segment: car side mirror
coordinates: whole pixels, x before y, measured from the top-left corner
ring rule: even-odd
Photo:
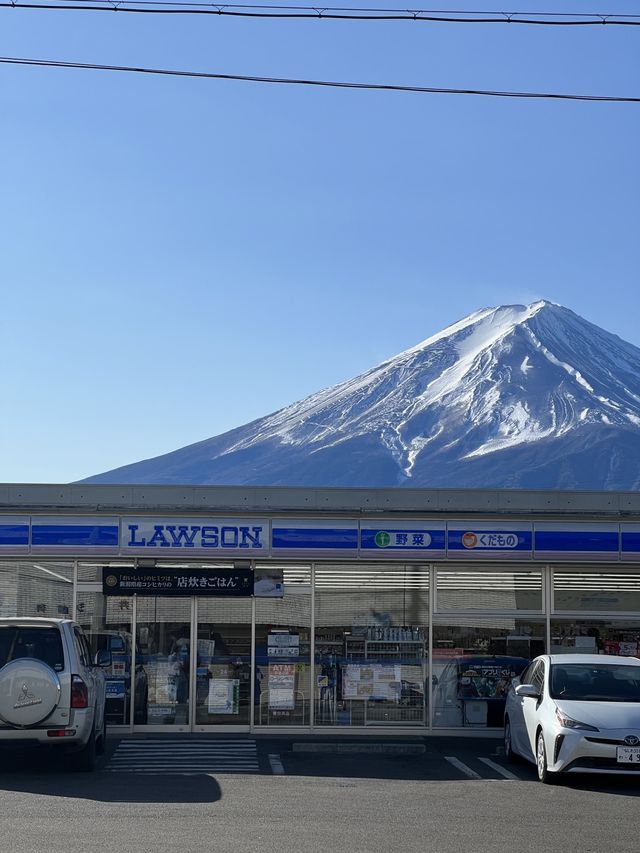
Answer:
[[[112,666],[112,656],[110,651],[106,649],[101,649],[96,653],[95,660],[95,666],[106,668]]]
[[[540,699],[540,694],[539,690],[534,684],[520,684],[515,687],[515,692],[518,696],[527,698],[531,698]]]

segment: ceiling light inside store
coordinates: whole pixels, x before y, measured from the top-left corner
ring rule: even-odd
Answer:
[[[73,580],[65,577],[41,565],[37,564],[33,564],[35,568],[40,570],[45,573],[54,577],[66,583],[73,584]]]

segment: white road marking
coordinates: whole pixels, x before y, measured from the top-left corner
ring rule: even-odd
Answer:
[[[496,771],[507,779],[512,780],[519,781],[519,778],[514,774],[508,770],[497,763],[488,758],[480,757],[479,756],[479,760]]]
[[[276,754],[268,754],[269,761],[272,771],[274,775],[284,775],[285,771],[280,756]]]
[[[455,767],[468,777],[474,779],[481,779],[482,777],[472,769],[455,757],[451,756],[445,756],[445,760]]]

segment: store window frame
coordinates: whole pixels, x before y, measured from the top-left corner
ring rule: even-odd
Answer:
[[[421,667],[424,684],[422,696],[422,722],[409,725],[382,723],[378,725],[366,723],[361,726],[353,725],[342,728],[335,725],[312,725],[311,731],[317,731],[325,734],[352,731],[365,731],[369,734],[380,734],[391,731],[416,732],[424,733],[430,731],[432,680],[431,655],[433,602],[434,563],[403,559],[383,561],[336,559],[312,562],[312,657],[314,674],[317,662],[315,653],[317,628],[316,621],[317,610],[315,597],[316,593],[322,594],[325,589],[318,589],[316,582],[316,569],[334,571],[340,568],[364,571],[371,570],[382,572],[391,570],[406,577],[407,570],[418,568],[422,576],[427,582],[426,587],[421,584],[414,588],[426,595],[427,622],[426,626],[416,625],[423,630],[422,644],[428,643],[427,655],[422,657]],[[367,586],[356,589],[366,591]],[[315,710],[315,694],[312,706]]]
[[[549,587],[548,570],[547,564],[532,563],[527,565],[504,565],[489,561],[481,563],[467,564],[439,562],[432,564],[433,574],[430,597],[433,603],[433,616],[454,616],[469,617],[485,615],[489,616],[508,615],[527,617],[544,617],[547,613],[547,592]],[[447,571],[451,572],[462,571],[466,574],[480,574],[485,573],[514,575],[539,574],[541,582],[540,595],[541,607],[534,609],[526,609],[491,607],[481,608],[443,608],[439,606],[438,572]]]
[[[513,565],[497,564],[488,559],[473,565],[442,561],[421,563],[429,573],[427,688],[428,711],[425,727],[416,727],[420,732],[442,734],[449,730],[433,727],[433,648],[434,622],[448,616],[473,620],[488,617],[542,618],[546,624],[545,646],[548,654],[551,647],[552,633],[552,621],[569,619],[604,621],[613,626],[617,623],[640,618],[638,610],[566,610],[556,608],[555,593],[555,572],[589,575],[636,575],[640,573],[640,563],[624,565],[604,562],[584,564],[577,561],[562,563],[535,562]],[[542,583],[542,606],[540,610],[491,609],[454,610],[438,608],[437,570],[473,572],[491,571],[511,574],[540,572]],[[118,559],[108,555],[65,559],[51,555],[39,557],[23,555],[14,557],[2,557],[0,567],[33,562],[45,566],[63,563],[73,566],[72,583],[72,606],[66,618],[78,619],[77,606],[79,592],[102,592],[101,580],[79,580],[78,565],[87,562],[135,566],[139,560]],[[334,560],[308,560],[311,574],[310,607],[310,660],[315,661],[316,629],[316,569]],[[256,599],[252,597],[251,614],[251,668],[255,673],[256,615]],[[254,681],[251,677],[251,705],[249,726],[242,726],[243,730],[265,732],[265,727],[259,727],[255,718]],[[328,727],[315,725],[314,703],[311,703],[308,725],[294,729],[327,733]],[[132,702],[128,723],[118,729],[123,732],[134,731]],[[132,625],[137,624],[136,596],[132,596]],[[371,727],[366,733],[379,734],[383,729]],[[136,664],[135,642],[132,649],[132,667]],[[343,561],[357,565],[360,561],[355,559]],[[289,561],[279,560],[278,565],[287,565]],[[295,731],[282,727],[281,732]],[[290,563],[299,565],[299,559]],[[398,560],[397,566],[406,562]],[[260,561],[266,564],[276,561]]]
[[[555,601],[556,595],[555,580],[556,572],[587,576],[592,575],[633,575],[640,576],[640,565],[622,565],[607,563],[609,564],[591,565],[574,569],[572,564],[565,565],[549,564],[549,617],[573,617],[585,619],[589,617],[596,619],[601,617],[609,619],[622,618],[632,618],[637,617],[640,610],[609,610],[605,608],[592,610],[588,609],[567,609],[557,608]],[[550,649],[550,637],[548,647]]]

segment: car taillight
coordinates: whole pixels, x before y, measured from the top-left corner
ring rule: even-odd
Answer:
[[[86,685],[82,678],[77,675],[72,675],[71,694],[71,708],[79,709],[88,708],[88,690]]]

